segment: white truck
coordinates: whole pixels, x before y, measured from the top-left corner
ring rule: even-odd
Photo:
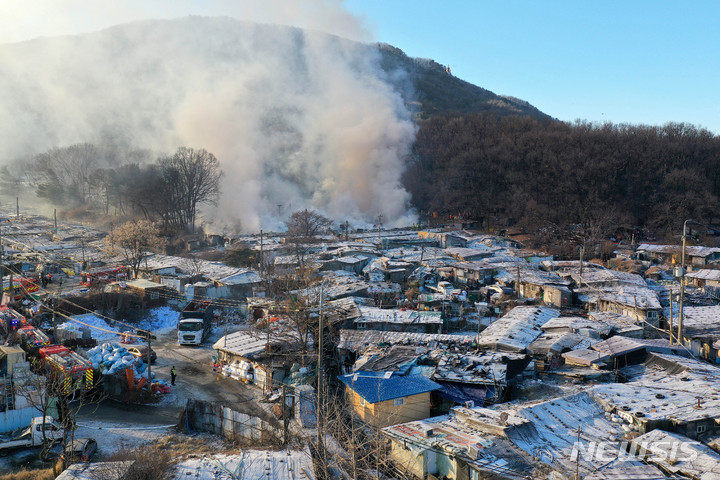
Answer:
[[[213,305],[209,302],[202,302],[192,301],[186,305],[181,314],[178,323],[178,343],[181,345],[201,345],[210,333],[212,327],[213,309]]]
[[[5,456],[12,450],[22,448],[42,446],[43,441],[54,443],[62,440],[64,436],[64,432],[63,428],[56,424],[53,418],[49,416],[43,417],[34,417],[28,427],[24,427],[17,430],[8,435],[0,436],[0,456]]]

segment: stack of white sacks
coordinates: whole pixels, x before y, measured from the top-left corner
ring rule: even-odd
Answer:
[[[103,375],[111,375],[123,371],[128,368],[133,368],[135,378],[142,377],[147,378],[147,366],[141,359],[129,353],[126,348],[120,345],[111,343],[105,343],[87,351],[94,369],[101,371]]]
[[[237,380],[244,380],[252,382],[254,378],[253,373],[250,372],[252,366],[249,362],[243,361],[236,361],[232,363],[225,365],[222,369],[223,375],[228,376]]]

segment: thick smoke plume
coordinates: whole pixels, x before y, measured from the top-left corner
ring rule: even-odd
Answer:
[[[413,220],[408,211],[409,196],[400,183],[404,162],[414,138],[414,125],[399,95],[379,65],[379,54],[376,47],[313,31],[243,22],[225,17],[189,17],[172,20],[138,21],[90,34],[39,39],[0,46],[0,89],[5,93],[0,101],[0,158],[9,159],[79,142],[123,143],[168,154],[180,146],[204,148],[218,156],[225,173],[219,207],[205,213],[216,229],[240,224],[245,231],[279,228],[292,211],[312,207],[336,220],[370,224],[382,213],[384,224],[401,223]]]

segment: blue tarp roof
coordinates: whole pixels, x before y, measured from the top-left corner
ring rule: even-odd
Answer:
[[[494,386],[476,385],[461,384],[450,382],[439,382],[442,388],[437,394],[454,402],[462,404],[469,400],[474,401],[476,406],[483,406],[487,396],[493,397],[495,388]]]
[[[388,378],[380,376],[374,375],[370,372],[360,372],[357,374],[351,374],[339,376],[339,379],[366,401],[370,403],[374,403],[423,393],[440,389],[442,386],[434,382],[421,375],[412,375],[404,376],[394,375]]]

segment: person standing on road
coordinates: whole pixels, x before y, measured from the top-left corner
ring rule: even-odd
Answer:
[[[175,385],[176,375],[176,371],[174,366],[173,365],[170,371],[171,379],[171,385]]]

